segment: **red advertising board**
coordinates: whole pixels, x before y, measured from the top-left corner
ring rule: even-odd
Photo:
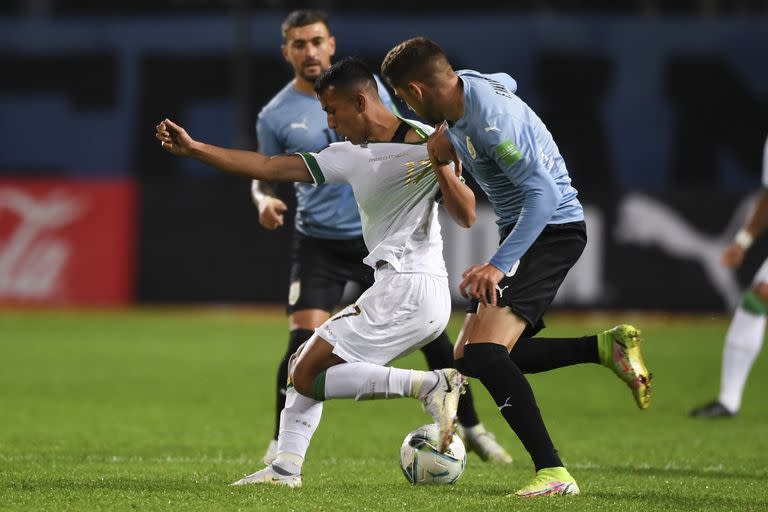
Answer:
[[[0,305],[119,305],[132,301],[135,264],[136,188],[130,180],[96,180],[0,178]]]

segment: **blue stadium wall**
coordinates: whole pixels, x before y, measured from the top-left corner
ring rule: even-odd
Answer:
[[[720,310],[733,306],[735,290],[746,284],[768,248],[760,243],[737,274],[716,268],[717,255],[747,209],[742,198],[759,187],[762,150],[768,127],[768,19],[687,19],[478,15],[446,18],[387,14],[347,15],[334,13],[331,27],[338,40],[338,55],[360,55],[375,67],[393,44],[415,35],[427,35],[442,44],[456,67],[508,72],[518,81],[519,93],[543,118],[555,136],[591,218],[593,251],[558,303],[570,307],[639,308],[689,310]],[[233,17],[113,18],[0,18],[0,177],[32,176],[87,179],[131,179],[137,186],[136,302],[283,302],[287,294],[289,231],[267,232],[259,228],[246,179],[220,175],[194,162],[173,159],[158,149],[152,127],[165,115],[180,120],[195,137],[225,146],[253,146],[253,119],[260,108],[292,75],[279,53],[281,16],[269,13],[243,21]],[[479,229],[464,234],[448,228],[449,266],[457,268],[482,256],[465,248],[493,244],[493,230]],[[282,187],[281,195],[290,200],[291,187]]]

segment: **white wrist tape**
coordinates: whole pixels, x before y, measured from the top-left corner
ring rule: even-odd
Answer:
[[[750,248],[754,240],[753,236],[749,232],[742,228],[735,236],[733,242],[737,245],[739,245],[742,249],[746,250]]]
[[[254,202],[257,206],[268,196],[262,192],[259,188],[259,182],[256,180],[252,180],[252,197]]]

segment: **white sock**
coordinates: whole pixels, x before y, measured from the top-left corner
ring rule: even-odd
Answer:
[[[437,382],[437,375],[433,372],[426,372],[389,367],[363,362],[353,362],[336,365],[326,370],[324,395],[326,399],[343,398],[353,398],[357,400],[370,400],[376,398],[419,397],[423,388],[431,389]]]
[[[277,456],[273,464],[293,474],[299,474],[312,437],[320,421],[323,407],[322,402],[301,395],[292,387],[286,391],[286,405],[281,413],[279,430]]]
[[[739,307],[735,312],[726,337],[723,354],[719,400],[728,410],[734,413],[740,409],[743,391],[749,372],[762,346],[767,317],[763,315],[750,313]]]
[[[486,433],[487,431],[482,423],[478,423],[478,424],[472,427],[465,427],[464,430],[466,436],[471,438],[472,437],[476,437]]]

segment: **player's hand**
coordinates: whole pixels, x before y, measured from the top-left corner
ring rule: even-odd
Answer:
[[[166,118],[156,126],[156,137],[161,143],[161,147],[170,153],[177,156],[190,156],[195,142],[182,127],[174,123]]]
[[[730,268],[735,268],[741,265],[743,261],[746,252],[744,248],[737,244],[731,244],[723,251],[721,260],[724,266]]]
[[[284,224],[284,214],[287,210],[287,207],[284,202],[277,198],[269,196],[265,196],[258,202],[259,220],[262,227],[269,230],[273,230],[283,226]]]
[[[455,166],[456,177],[461,175],[461,163],[456,152],[447,135],[447,123],[443,122],[435,125],[435,130],[429,137],[427,143],[427,149],[431,164],[436,171],[439,167],[449,165],[453,162]]]
[[[488,263],[478,265],[474,265],[465,270],[462,275],[463,279],[459,286],[461,294],[466,298],[471,297],[478,299],[485,305],[497,306],[497,302],[496,285],[504,278],[504,273],[494,266]]]

